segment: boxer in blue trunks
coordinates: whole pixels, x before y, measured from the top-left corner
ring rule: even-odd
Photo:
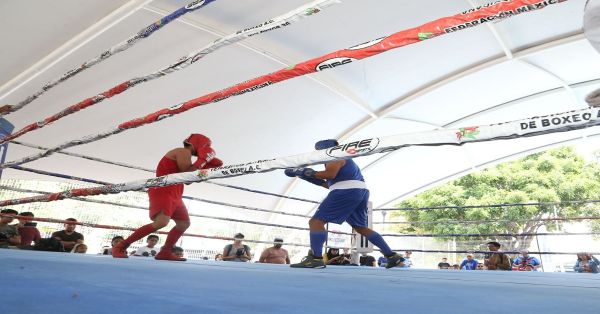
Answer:
[[[388,260],[387,268],[403,265],[404,258],[398,254],[393,252],[380,234],[367,227],[367,217],[369,193],[360,170],[352,159],[338,160],[326,163],[324,171],[316,171],[310,168],[302,168],[286,169],[285,174],[290,177],[297,177],[330,190],[329,194],[323,201],[309,222],[311,251],[300,263],[289,265],[295,268],[325,268],[322,253],[323,245],[327,238],[327,232],[324,225],[329,222],[340,224],[345,221],[350,225],[360,234],[364,236],[372,243],[379,248]],[[338,145],[337,140],[321,140],[315,144],[315,149],[320,150],[330,148]]]

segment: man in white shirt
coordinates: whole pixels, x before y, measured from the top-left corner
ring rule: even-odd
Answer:
[[[157,248],[155,247],[159,240],[159,236],[151,234],[147,238],[147,246],[141,247],[131,253],[135,256],[137,256],[154,257],[157,253]]]

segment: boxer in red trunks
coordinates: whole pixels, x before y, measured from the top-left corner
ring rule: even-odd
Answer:
[[[178,184],[164,187],[149,188],[148,192],[150,204],[149,212],[152,223],[142,226],[126,239],[113,247],[112,254],[114,258],[128,258],[126,250],[129,245],[164,227],[173,219],[176,224],[170,231],[164,244],[159,253],[154,258],[158,260],[186,261],[186,259],[172,254],[172,248],[188,227],[190,223],[188,212],[182,200],[183,184]],[[175,173],[218,167],[223,164],[221,160],[215,157],[215,152],[211,147],[211,140],[202,134],[191,134],[184,142],[184,147],[171,150],[160,160],[156,172],[157,177]],[[192,164],[191,157],[196,156],[197,160]]]

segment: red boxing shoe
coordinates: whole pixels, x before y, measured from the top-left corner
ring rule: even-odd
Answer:
[[[155,257],[156,260],[161,260],[180,261],[185,261],[188,259],[181,257],[179,257],[175,255],[170,251],[165,251],[161,250]]]
[[[128,258],[127,252],[126,250],[129,245],[125,245],[122,240],[121,242],[117,243],[112,249],[112,254],[113,258]]]

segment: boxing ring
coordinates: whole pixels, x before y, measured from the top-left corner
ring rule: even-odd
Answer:
[[[4,312],[127,313],[215,312],[220,313],[301,313],[323,311],[334,313],[373,313],[386,311],[504,313],[508,311],[539,311],[543,313],[563,313],[569,311],[586,311],[600,307],[597,291],[600,286],[600,277],[573,273],[461,271],[421,269],[386,269],[375,267],[328,266],[324,269],[292,269],[287,265],[222,262],[202,259],[220,251],[201,252],[194,256],[190,239],[219,242],[219,247],[231,240],[231,235],[209,231],[201,233],[191,230],[182,237],[189,259],[185,262],[161,262],[143,258],[116,259],[98,254],[67,254],[26,250],[2,249],[0,255],[5,273],[3,280],[11,295],[0,307]],[[0,164],[0,168],[73,181],[73,187],[56,190],[18,188],[18,181],[0,180],[0,207],[36,210],[36,204],[85,204],[107,209],[105,217],[123,210],[138,210],[140,216],[146,217],[145,190],[152,187],[201,183],[245,193],[316,206],[319,200],[226,184],[216,180],[289,168],[323,164],[329,161],[392,153],[409,147],[466,146],[472,144],[582,130],[600,125],[600,108],[592,107],[510,121],[442,128],[430,131],[365,138],[341,143],[338,147],[288,156],[251,161],[155,178],[151,169],[65,150],[73,147],[94,142],[184,113],[199,106],[215,106],[218,102],[257,91],[287,80],[322,71],[327,71],[398,48],[560,4],[567,0],[536,1],[518,0],[498,1],[416,27],[321,56],[121,123],[111,128],[50,147],[27,143],[16,139],[147,82],[184,69],[221,48],[267,32],[276,32],[301,19],[309,19],[339,2],[331,0],[318,0],[262,23],[224,36],[154,72],[128,80],[1,138],[0,145],[20,145],[39,152]],[[260,249],[273,242],[267,237],[286,234],[285,244],[295,259],[304,254],[309,246],[299,233],[307,233],[306,222],[310,215],[295,211],[258,207],[185,195],[187,204],[208,204],[240,211],[284,217],[285,223],[190,211],[192,225],[225,224],[262,226],[271,230],[269,234],[256,234],[245,241]],[[126,50],[186,13],[206,7],[218,0],[194,1],[141,30],[130,38],[55,79],[13,106],[0,110],[9,119],[11,114],[27,106],[47,91],[116,54]],[[128,182],[110,182],[23,166],[27,163],[55,155],[62,155],[144,172],[147,178]],[[466,253],[487,254],[486,250],[472,251],[418,247],[396,244],[408,238],[449,238],[456,237],[491,238],[537,236],[597,236],[594,232],[575,233],[545,232],[510,234],[442,234],[381,233],[385,238],[394,238],[393,250],[408,250],[419,253],[460,254]],[[137,224],[122,224],[107,217],[86,219],[76,223],[85,230],[102,230],[104,238],[134,230]],[[329,229],[330,242],[327,247],[346,247],[357,239],[350,229]],[[37,214],[35,220],[46,230],[59,228],[64,220]],[[597,216],[556,217],[541,220],[566,222],[600,220]],[[445,210],[451,206],[436,208],[375,208],[375,212],[406,210]],[[538,245],[535,255],[575,255],[576,251],[548,252]],[[486,206],[546,206],[554,204],[488,204]],[[372,225],[382,227],[406,222],[370,221]],[[108,197],[128,193],[131,203]],[[594,204],[600,199],[573,201]],[[344,245],[336,245],[333,240],[342,238]],[[455,221],[476,224],[483,221]]]
[[[3,279],[12,285],[11,297],[3,302],[3,309],[9,313],[61,312],[66,313],[177,313],[185,312],[242,313],[300,313],[326,311],[338,313],[372,313],[394,311],[458,313],[468,311],[476,313],[501,313],[517,311],[538,311],[542,313],[561,313],[573,311],[587,311],[600,307],[597,291],[600,286],[600,276],[581,276],[577,274],[521,272],[467,272],[440,270],[413,270],[372,268],[368,267],[330,266],[323,270],[305,269],[291,269],[286,265],[255,264],[208,261],[178,262],[158,262],[142,258],[131,258],[127,260],[115,260],[108,256],[68,255],[43,252],[0,250],[0,258],[5,263]]]

